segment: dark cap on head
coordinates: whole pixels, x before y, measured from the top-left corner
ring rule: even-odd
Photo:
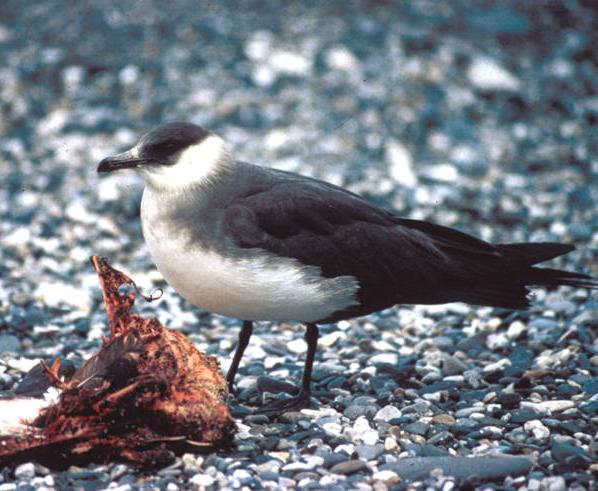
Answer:
[[[140,157],[145,158],[150,158],[164,163],[171,156],[191,145],[198,143],[211,134],[202,127],[191,123],[181,122],[173,122],[158,127],[145,134],[140,141],[139,147]]]

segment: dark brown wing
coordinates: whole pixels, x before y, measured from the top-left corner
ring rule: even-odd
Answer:
[[[399,218],[387,211],[370,205],[358,196],[331,185],[316,180],[288,177],[263,190],[232,201],[226,210],[226,227],[237,245],[243,248],[259,248],[280,256],[296,258],[303,264],[319,267],[325,277],[351,275],[360,283],[359,297],[361,305],[335,315],[332,320],[367,313],[399,303],[424,304],[464,301],[475,304],[524,309],[528,305],[526,284],[566,284],[590,277],[573,273],[531,268],[532,264],[571,251],[573,246],[555,243],[494,245],[453,229],[426,222]]]

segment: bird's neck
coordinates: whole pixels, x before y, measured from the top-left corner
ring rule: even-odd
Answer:
[[[144,178],[148,186],[157,191],[176,193],[186,192],[199,189],[212,187],[227,176],[234,169],[235,163],[224,147],[223,140],[212,134],[200,143],[189,147],[183,151],[177,160],[176,164],[169,166],[163,166],[145,173]]]

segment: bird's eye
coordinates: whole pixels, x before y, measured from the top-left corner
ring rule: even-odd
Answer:
[[[147,145],[144,149],[143,154],[156,160],[165,161],[180,149],[176,142],[168,141],[170,142],[163,142]]]

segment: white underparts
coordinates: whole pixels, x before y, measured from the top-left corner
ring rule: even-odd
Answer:
[[[155,188],[173,192],[180,191],[206,183],[229,162],[230,158],[225,150],[223,140],[216,135],[210,135],[199,143],[188,147],[180,153],[176,162],[172,165],[155,165],[138,167],[140,172],[149,185]]]
[[[357,297],[358,281],[350,276],[324,278],[317,267],[303,265],[294,259],[276,256],[264,250],[238,250],[243,257],[223,257],[217,251],[203,249],[199,244],[190,244],[183,231],[179,230],[175,233],[156,215],[158,202],[164,207],[164,195],[146,188],[142,203],[143,232],[154,261],[168,283],[191,303],[211,312],[245,320],[293,321],[312,322],[327,318],[334,313],[358,303]]]

